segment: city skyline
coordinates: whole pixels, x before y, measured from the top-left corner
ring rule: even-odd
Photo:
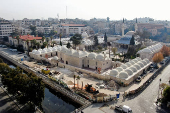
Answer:
[[[60,1],[58,0],[52,0],[48,1],[44,0],[35,0],[37,1],[31,0],[27,1],[19,0],[9,0],[3,1],[1,0],[0,12],[1,18],[7,19],[10,20],[14,19],[16,20],[20,20],[24,18],[33,19],[46,19],[50,17],[53,18],[58,18],[57,15],[58,13],[60,19],[69,18],[73,19],[76,18],[88,20],[95,17],[96,18],[105,18],[109,17],[111,21],[112,20],[121,20],[122,18],[126,18],[127,20],[131,20],[137,17],[137,18],[144,17],[150,17],[156,20],[170,20],[170,18],[166,13],[162,13],[169,9],[168,8],[168,4],[164,4],[168,0],[163,0],[163,2],[157,2],[152,0],[148,1],[144,0],[140,3],[139,1],[133,0],[126,1],[124,0],[116,1],[106,0],[105,2],[94,0],[93,1],[87,0],[86,1],[72,0],[73,1],[65,0]]]

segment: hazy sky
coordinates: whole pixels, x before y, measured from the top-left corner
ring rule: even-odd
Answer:
[[[149,17],[153,18],[157,20],[170,20],[169,7],[169,5],[170,1],[168,0],[0,0],[0,17],[6,19],[24,19],[22,18],[35,19],[37,18],[42,19],[46,19],[49,17],[56,18],[58,13],[60,19],[62,18],[66,18],[66,5],[67,7],[67,18],[71,18],[90,19],[95,17],[96,18],[105,18],[110,17],[111,20],[118,20],[124,18],[128,19],[128,20],[141,17]]]

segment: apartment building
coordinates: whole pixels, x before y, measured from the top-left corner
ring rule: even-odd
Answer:
[[[10,36],[10,35],[15,29],[15,28],[9,21],[2,18],[0,18],[0,38],[4,38],[4,36],[8,36],[6,37]]]

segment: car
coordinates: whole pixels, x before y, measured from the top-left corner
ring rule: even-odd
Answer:
[[[154,70],[154,68],[152,68],[151,67],[150,72],[153,72]]]
[[[2,48],[6,48],[7,46],[6,45],[2,45]]]
[[[18,52],[18,54],[24,54],[22,52]]]
[[[141,76],[138,76],[136,80],[136,82],[140,82],[142,78]]]
[[[163,59],[160,63],[160,64],[164,64],[164,60]]]

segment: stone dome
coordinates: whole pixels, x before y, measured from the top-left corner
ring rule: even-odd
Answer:
[[[147,65],[147,62],[143,60],[141,62],[145,65]]]
[[[140,67],[144,67],[144,65],[141,61],[136,64],[140,65]]]
[[[84,33],[83,31],[82,36],[84,38],[88,37],[88,35],[85,31]]]
[[[126,69],[128,67],[124,64],[119,67],[122,67],[124,69]]]
[[[58,60],[58,57],[56,56],[53,57],[54,60]]]
[[[35,55],[36,54],[41,54],[41,52],[40,51],[36,51]]]
[[[148,64],[150,61],[146,58],[143,60]]]
[[[127,70],[123,70],[128,73],[129,76],[133,75],[133,74],[132,70],[128,69],[125,69]]]
[[[55,47],[53,47],[52,51],[57,51],[57,48]]]
[[[129,63],[132,65],[135,64],[135,63],[132,59]]]
[[[46,49],[43,49],[41,53],[47,53]]]
[[[47,52],[52,52],[52,50],[53,49],[49,48],[48,47]]]
[[[42,51],[42,49],[38,49],[38,51]]]
[[[68,49],[64,46],[62,46],[61,51],[63,52],[67,52]]]
[[[110,76],[116,77],[117,76],[119,72],[116,70],[114,69],[110,71]]]
[[[135,60],[141,61],[141,58],[138,57],[134,59],[137,59]]]
[[[119,73],[119,78],[122,79],[127,79],[128,77],[128,76],[127,72],[123,72],[125,71]]]
[[[104,59],[104,55],[102,54],[98,54],[96,57],[97,60],[103,60]]]
[[[133,31],[129,31],[124,35],[130,35],[130,36],[134,35],[135,32]]]
[[[123,71],[123,68],[121,67],[116,67],[118,68],[114,68],[119,72]]]
[[[137,70],[135,66],[132,66],[128,69],[130,69],[134,72],[137,72]]]
[[[32,52],[32,53],[36,53],[38,51],[34,49]]]
[[[146,48],[142,50],[142,52],[151,53],[153,52],[149,49],[147,48]]]
[[[127,66],[128,67],[132,66],[131,65],[131,63],[128,62],[124,64]]]
[[[137,63],[139,61],[137,59],[133,59],[133,62]]]
[[[137,70],[140,70],[142,68],[137,64],[135,64],[134,67],[136,67]]]
[[[94,59],[96,58],[96,54],[94,53],[90,53],[88,56],[88,58],[93,58],[91,59],[95,58]]]

